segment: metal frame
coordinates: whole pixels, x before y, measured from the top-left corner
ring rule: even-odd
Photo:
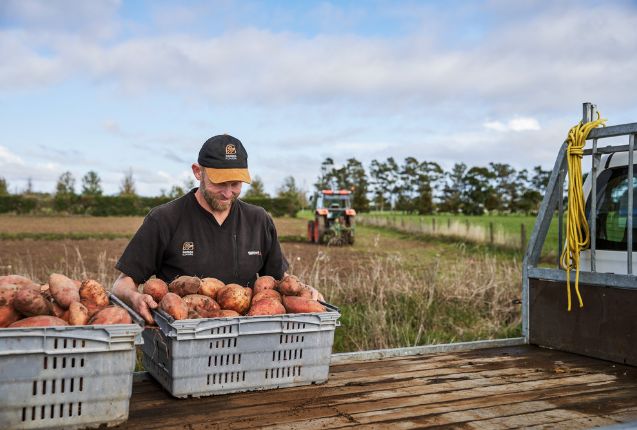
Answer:
[[[580,272],[580,282],[603,287],[637,289],[637,276],[632,274],[633,178],[635,135],[637,135],[637,123],[632,123],[593,129],[586,140],[592,140],[592,148],[584,150],[584,155],[592,155],[591,175],[593,199],[591,203],[591,207],[589,223],[592,227],[591,232],[591,272]],[[595,272],[595,260],[596,242],[595,238],[596,190],[596,178],[601,155],[616,152],[628,152],[629,159],[628,172],[627,257],[627,275]],[[562,221],[564,212],[562,195],[567,166],[566,153],[567,145],[565,141],[560,148],[525,254],[523,262],[522,299],[523,303],[522,314],[522,333],[527,343],[529,336],[529,278],[565,281],[566,274],[559,266],[559,258],[563,241]],[[558,243],[558,269],[537,268],[542,249],[554,214],[558,210],[559,227]],[[598,139],[629,135],[629,144],[598,148]],[[596,106],[591,103],[583,103],[583,123],[590,122],[596,115]]]

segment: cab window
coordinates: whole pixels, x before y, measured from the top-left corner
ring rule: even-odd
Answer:
[[[629,212],[628,203],[628,167],[611,168],[610,176],[600,175],[598,180],[596,230],[596,248],[602,250],[627,250],[627,217]],[[635,206],[637,202],[637,176],[633,175],[633,250],[637,250],[637,211]],[[609,179],[600,181],[604,176]],[[590,204],[588,204],[588,210],[590,214]]]

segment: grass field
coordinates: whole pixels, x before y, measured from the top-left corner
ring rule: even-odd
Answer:
[[[518,250],[492,248],[484,244],[431,237],[382,227],[358,226],[355,246],[349,247],[325,247],[302,242],[306,227],[306,218],[283,218],[275,220],[280,236],[294,239],[281,243],[290,264],[289,271],[323,292],[328,301],[340,307],[342,327],[337,329],[334,348],[336,352],[515,336],[520,334],[520,310],[521,256]],[[0,221],[0,234],[13,235],[0,237],[0,274],[19,273],[44,283],[51,272],[60,272],[75,278],[94,278],[109,287],[117,275],[113,265],[144,218],[50,217],[19,217],[1,216]]]

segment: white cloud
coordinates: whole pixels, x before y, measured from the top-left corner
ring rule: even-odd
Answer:
[[[308,36],[250,28],[225,33],[212,37],[176,34],[132,38],[106,43],[64,31],[42,42],[26,33],[6,32],[0,37],[18,53],[18,61],[0,67],[1,85],[6,88],[45,84],[53,79],[71,79],[78,76],[88,77],[98,84],[113,85],[128,94],[150,94],[156,91],[172,91],[184,96],[219,102],[270,105],[297,103],[356,103],[375,106],[377,110],[393,110],[426,104],[433,108],[450,101],[462,104],[482,103],[499,112],[514,109],[518,111],[555,109],[581,102],[583,98],[598,100],[610,99],[623,105],[633,104],[631,95],[622,89],[633,86],[637,59],[624,53],[637,50],[637,36],[634,32],[637,16],[636,10],[616,4],[598,6],[569,4],[559,4],[489,28],[477,45],[450,48],[444,44],[445,34],[416,33],[392,39],[346,35]],[[42,43],[50,54],[40,54]],[[590,29],[582,34],[581,27]]]
[[[489,130],[492,130],[500,132],[506,132],[511,131],[515,132],[526,131],[535,131],[541,129],[539,122],[535,118],[525,117],[521,117],[517,118],[513,118],[505,123],[498,121],[489,121],[484,123],[484,127]]]
[[[0,146],[0,163],[14,164],[19,165],[24,165],[24,163],[22,159],[17,155],[13,153],[7,148],[3,146]]]

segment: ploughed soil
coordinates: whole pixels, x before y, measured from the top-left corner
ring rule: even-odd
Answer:
[[[43,283],[53,271],[77,278],[90,277],[109,284],[119,275],[114,266],[142,219],[130,217],[125,219],[78,217],[49,217],[46,221],[35,216],[2,220],[13,222],[11,231],[34,232],[45,234],[50,232],[63,233],[71,232],[88,234],[88,238],[48,238],[18,239],[6,238],[0,241],[0,275],[11,274],[23,274]],[[328,265],[335,273],[358,269],[372,263],[377,256],[395,253],[411,258],[431,252],[446,252],[438,246],[409,238],[379,233],[375,230],[357,227],[356,243],[352,246],[332,246],[318,245],[305,242],[304,236],[307,220],[283,218],[275,219],[283,250],[290,264],[289,272],[297,274],[307,273],[316,265]],[[91,233],[110,232],[125,236],[111,239],[89,237]]]

